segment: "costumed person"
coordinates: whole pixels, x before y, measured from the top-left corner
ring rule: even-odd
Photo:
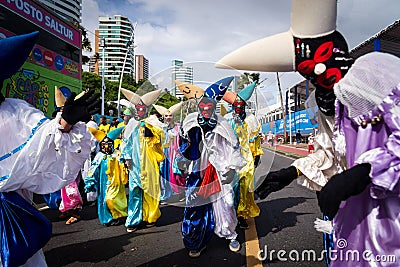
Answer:
[[[312,83],[315,87],[315,97],[319,110],[318,115],[318,133],[315,137],[314,153],[294,161],[292,166],[268,173],[265,179],[255,192],[262,200],[271,193],[282,189],[288,185],[297,178],[298,183],[312,190],[320,191],[330,178],[347,167],[345,155],[337,155],[332,141],[334,128],[335,98],[333,87],[347,72],[353,61],[348,52],[348,46],[344,38],[336,29],[336,20],[337,4],[336,0],[321,1],[303,0],[292,0],[291,27],[289,31],[274,35],[248,44],[232,52],[217,62],[216,67],[271,72],[280,72],[297,71]],[[331,236],[325,236],[324,245],[327,251],[332,244]]]
[[[82,179],[81,170],[79,170],[75,180],[60,190],[61,194],[61,201],[59,206],[59,210],[61,213],[59,216],[60,219],[66,219],[66,224],[69,225],[78,222],[80,219],[80,212],[83,206],[83,202],[78,186],[79,183]],[[66,99],[61,90],[55,85],[55,100],[56,110],[62,111],[66,101]],[[77,96],[75,99],[79,98]],[[83,163],[82,166],[83,169]]]
[[[0,91],[0,134],[5,142],[1,142],[0,151],[0,250],[1,266],[46,266],[44,255],[41,249],[48,241],[52,234],[51,223],[38,211],[31,205],[33,193],[44,194],[54,192],[74,181],[83,163],[90,153],[90,134],[87,130],[84,122],[88,121],[91,115],[99,110],[99,95],[91,91],[75,101],[76,94],[72,93],[65,103],[63,111],[57,114],[56,118],[52,120],[47,119],[43,113],[25,101],[18,99],[5,98]],[[10,37],[0,40],[0,83],[13,75],[25,61],[34,45],[38,36],[38,32]]]
[[[85,192],[97,192],[97,197],[98,215],[100,223],[107,226],[114,226],[124,224],[127,216],[127,200],[125,190],[125,185],[128,181],[128,171],[123,162],[120,161],[120,152],[114,148],[114,140],[119,137],[124,128],[125,127],[120,127],[111,131],[107,134],[100,130],[89,128],[90,131],[99,142],[100,150],[95,157],[88,172],[88,175],[85,179]]]
[[[179,154],[178,150],[179,146],[179,142],[180,124],[174,122],[174,115],[181,110],[183,102],[180,102],[168,108],[168,109],[164,107],[159,105],[153,104],[153,106],[162,117],[164,121],[163,128],[165,136],[165,140],[163,144],[164,154],[164,160],[161,162],[160,167],[161,175],[160,179],[161,192],[160,199],[161,203],[165,202],[169,198],[171,197],[173,193],[181,193],[183,190],[185,185],[184,178],[181,172],[176,164],[176,158]]]
[[[159,207],[160,193],[160,162],[164,159],[162,145],[164,137],[163,131],[160,127],[161,122],[154,116],[148,116],[149,108],[157,100],[161,93],[160,89],[145,94],[141,97],[135,93],[125,89],[120,89],[124,95],[135,107],[134,118],[130,120],[125,129],[122,146],[122,152],[121,157],[129,169],[129,185],[128,216],[125,225],[128,232],[132,232],[136,231],[140,223],[144,222],[147,227],[152,227],[161,215]]]
[[[234,77],[228,77],[213,84],[204,91],[200,87],[178,81],[174,81],[185,97],[197,103],[198,111],[190,114],[183,120],[180,152],[183,156],[178,165],[182,171],[186,171],[186,203],[182,225],[182,233],[184,245],[189,251],[189,256],[194,258],[200,256],[212,236],[213,232],[220,237],[228,239],[230,250],[236,252],[240,250],[240,243],[236,240],[237,234],[235,230],[237,223],[237,219],[234,205],[232,183],[235,172],[244,166],[244,160],[240,153],[238,140],[227,120],[215,113],[216,105],[226,91]]]
[[[258,165],[260,161],[260,157],[263,153],[261,146],[259,133],[261,126],[254,115],[250,113],[246,114],[246,101],[248,101],[253,93],[257,82],[255,81],[236,94],[235,92],[229,91],[225,93],[222,99],[232,105],[234,111],[225,116],[238,138],[241,147],[240,150],[243,157],[246,161],[246,165],[237,173],[238,177],[238,182],[234,188],[237,212],[239,227],[243,229],[248,229],[247,219],[251,217],[253,218],[259,216],[260,210],[254,199],[254,177],[255,169]]]
[[[98,129],[102,131],[106,134],[110,131],[111,124],[107,123],[107,118],[105,116],[101,116],[100,118],[100,122],[98,126]]]

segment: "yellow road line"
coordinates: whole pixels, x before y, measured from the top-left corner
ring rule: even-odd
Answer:
[[[254,218],[249,218],[248,217],[247,222],[249,226],[249,229],[245,230],[245,237],[246,243],[245,241],[246,253],[246,260],[247,266],[252,267],[262,267],[262,263],[261,262],[259,258],[258,260],[258,253],[260,250],[257,232],[256,229]]]

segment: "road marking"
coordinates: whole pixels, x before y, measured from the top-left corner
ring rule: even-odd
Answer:
[[[263,266],[261,262],[258,258],[258,254],[260,250],[258,237],[255,224],[254,218],[248,218],[247,221],[249,227],[245,232],[245,237],[246,243],[245,241],[246,253],[246,262],[247,266],[252,267],[261,267]]]

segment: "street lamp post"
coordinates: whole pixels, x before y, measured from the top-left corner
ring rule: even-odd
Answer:
[[[127,49],[124,60],[120,76],[119,88],[118,93],[117,110],[117,114],[119,118],[120,116],[121,110],[120,106],[120,102],[122,83],[125,66],[127,59],[129,51],[130,46],[132,46],[134,50],[135,46],[134,45],[134,35],[137,24],[137,22],[136,22],[133,27],[133,30],[130,39],[127,43],[127,45],[126,43]],[[132,56],[133,58],[134,61],[134,52]]]
[[[103,38],[101,39],[100,40],[100,47],[102,47],[102,95],[101,93],[102,98],[101,107],[101,115],[104,115],[104,95],[106,87],[105,86],[104,76],[105,68],[105,39]]]

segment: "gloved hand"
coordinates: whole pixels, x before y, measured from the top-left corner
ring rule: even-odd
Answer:
[[[94,90],[90,90],[78,99],[75,100],[76,94],[77,93],[73,92],[71,94],[65,102],[61,117],[70,125],[75,125],[78,121],[87,122],[91,119],[91,115],[95,114],[95,113],[99,112],[100,108],[99,109],[100,101],[98,93],[94,94]]]
[[[145,126],[144,133],[144,137],[153,137],[154,135],[150,129]]]
[[[281,169],[281,170],[268,173],[268,174],[260,186],[255,190],[255,194],[259,196],[261,199],[265,199],[270,193],[278,191],[282,189],[288,185],[295,179],[296,179],[298,175],[296,167],[292,166],[289,166],[291,167]]]
[[[260,155],[256,155],[258,156],[255,156],[254,163],[254,167],[257,168],[259,166],[260,162]]]
[[[349,197],[357,195],[364,191],[367,186],[371,183],[371,179],[369,176],[371,165],[367,163],[363,163],[355,166],[336,175],[332,176],[326,185],[322,189],[318,196],[318,203],[322,213],[332,220],[335,216],[339,208],[341,201],[347,200]]]

